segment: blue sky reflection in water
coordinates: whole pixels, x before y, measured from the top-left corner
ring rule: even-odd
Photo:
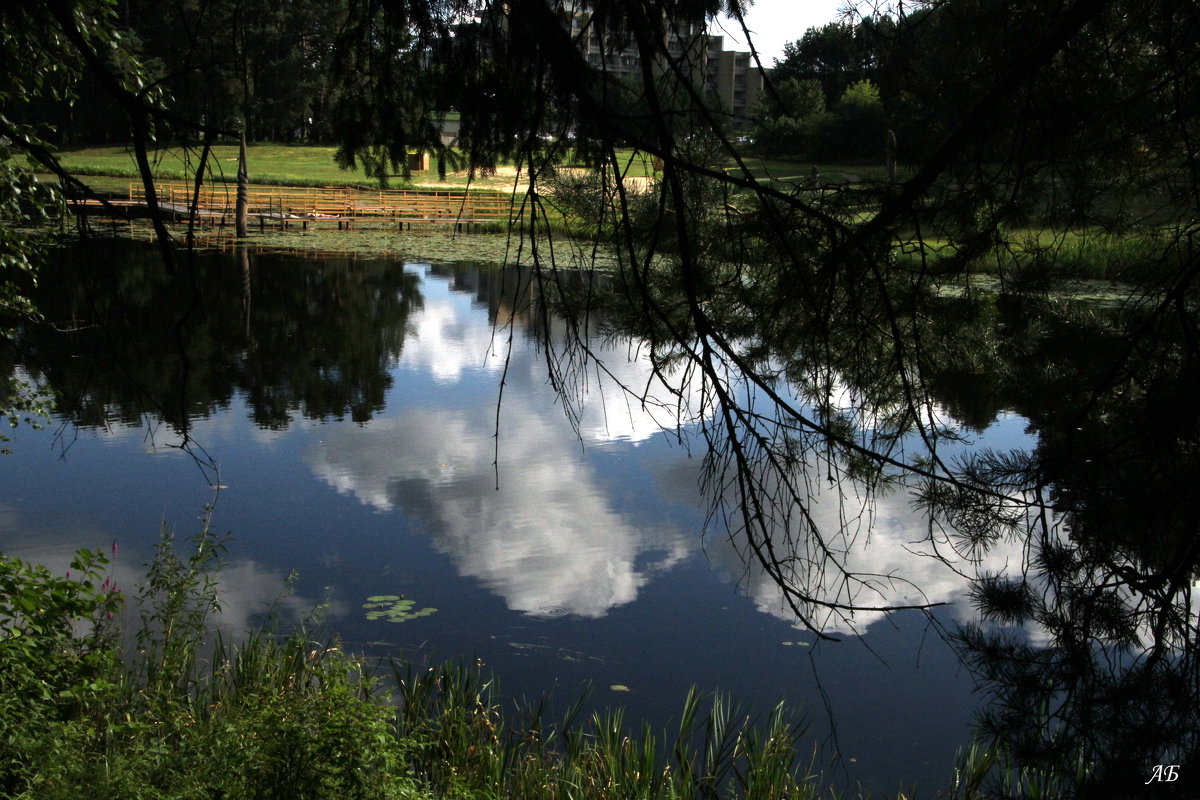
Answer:
[[[214,527],[232,534],[224,580],[227,624],[240,628],[261,613],[294,569],[301,578],[283,607],[294,612],[328,602],[330,625],[352,648],[418,657],[483,659],[513,696],[535,697],[550,688],[563,706],[589,681],[597,704],[619,703],[661,728],[677,710],[689,685],[722,690],[763,711],[782,695],[810,718],[819,767],[831,758],[829,715],[835,720],[842,763],[826,772],[884,791],[912,781],[929,790],[949,784],[954,750],[966,740],[974,699],[969,678],[920,612],[858,614],[851,625],[830,622],[845,641],[823,644],[794,623],[776,585],[746,563],[720,531],[703,532],[705,505],[697,489],[701,454],[659,431],[670,415],[630,402],[609,379],[591,371],[577,437],[547,379],[543,353],[518,320],[506,371],[507,331],[494,329],[487,299],[496,289],[486,273],[406,264],[419,278],[420,306],[409,317],[383,405],[364,422],[293,414],[290,423],[270,430],[253,424],[242,397],[194,418],[192,434],[220,468]],[[212,496],[206,475],[189,456],[172,447],[176,434],[147,418],[148,424],[17,432],[14,456],[0,460],[6,492],[0,502],[0,549],[63,566],[73,548],[121,543],[117,580],[129,586],[148,557],[162,520],[185,537]],[[905,579],[877,582],[887,602],[948,602],[936,615],[947,622],[968,613],[964,580],[917,545],[928,533],[902,493],[879,496],[847,554],[851,570]],[[438,612],[401,623],[367,619],[362,604],[373,595],[403,595]],[[604,352],[608,369],[631,386],[647,383],[650,367],[625,344]],[[999,419],[984,437],[992,447],[1023,444],[1022,419]],[[838,514],[833,492],[817,501],[817,514]],[[505,386],[496,442],[497,391],[502,374]],[[288,269],[316,269],[297,259]]]

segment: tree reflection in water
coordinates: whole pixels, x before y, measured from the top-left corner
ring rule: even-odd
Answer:
[[[1070,775],[1077,764],[1094,765],[1105,780],[1122,789],[1144,785],[1156,764],[1195,765],[1200,706],[1200,673],[1197,669],[1195,584],[1200,542],[1193,492],[1198,474],[1197,348],[1189,332],[1195,309],[1164,314],[1158,311],[1076,315],[1070,332],[1030,343],[1020,361],[1009,366],[1017,388],[1013,405],[1029,416],[1039,442],[1033,453],[978,454],[955,465],[959,488],[927,482],[920,493],[934,520],[952,526],[967,546],[985,550],[1013,537],[1024,544],[1025,560],[1002,574],[980,574],[972,593],[982,620],[1031,630],[1036,643],[975,624],[956,633],[956,642],[993,699],[981,718],[983,731],[1010,746],[1022,762],[1051,765]],[[1004,504],[980,500],[997,488],[1015,499]],[[1130,339],[1129,330],[1140,328],[1151,333]],[[1019,321],[1027,326],[1041,314],[1030,314]]]
[[[822,637],[857,632],[892,609],[929,607],[942,599],[933,589],[923,602],[919,575],[864,557],[883,498],[910,496],[926,517],[927,540],[905,545],[970,578],[979,620],[945,632],[988,693],[980,730],[1021,767],[1072,777],[1081,766],[1095,786],[1139,787],[1158,763],[1193,765],[1198,719],[1195,631],[1196,510],[1190,494],[1197,481],[1196,350],[1188,344],[1191,309],[1103,309],[1021,295],[940,297],[921,284],[888,286],[891,311],[859,286],[847,297],[843,272],[821,277],[819,259],[806,279],[813,293],[771,305],[787,273],[759,283],[732,279],[703,300],[705,332],[688,319],[688,301],[668,286],[633,287],[666,312],[658,327],[630,309],[628,285],[612,273],[510,267],[492,272],[433,268],[472,283],[503,342],[505,332],[538,338],[549,376],[577,425],[587,426],[585,395],[604,374],[678,437],[702,440],[713,531],[724,531],[745,562],[772,582],[794,617]],[[189,417],[208,415],[243,394],[258,425],[278,429],[293,417],[369,420],[380,408],[414,311],[423,305],[415,275],[391,265],[347,260],[300,272],[266,254],[254,256],[248,283],[254,313],[246,314],[244,274],[237,259],[206,255],[197,274],[204,301],[177,339],[179,291],[151,254],[133,249],[116,258],[62,263],[46,274],[39,302],[52,327],[29,328],[22,340],[25,367],[54,388],[63,414],[82,427],[153,418],[186,435]],[[1038,443],[1032,451],[973,452],[962,443],[1001,409],[1025,416]],[[621,367],[631,352],[649,360],[651,376]],[[894,325],[903,327],[906,347],[892,347]],[[854,313],[828,314],[830,304],[852,304]],[[187,371],[175,349],[187,341]],[[1131,342],[1129,328],[1151,331]]]
[[[58,412],[81,427],[140,422],[147,413],[185,437],[191,419],[228,406],[236,393],[246,396],[255,423],[270,430],[285,427],[296,413],[307,419],[345,418],[364,422],[382,408],[391,379],[387,368],[401,354],[409,314],[422,306],[416,277],[390,263],[348,258],[328,260],[322,270],[296,270],[288,260],[265,253],[235,259],[220,253],[199,253],[195,288],[164,274],[161,262],[140,246],[97,239],[83,248],[63,250],[41,275],[40,313],[51,325],[30,327],[21,341],[24,364],[55,388]],[[197,295],[202,302],[181,320],[181,311],[191,307]]]
[[[991,699],[979,718],[982,735],[1029,775],[1057,776],[1067,788],[1080,780],[1094,791],[1138,792],[1159,763],[1195,767],[1200,691],[1193,592],[1200,549],[1194,493],[1200,467],[1196,308],[1191,302],[1128,302],[1110,309],[1019,292],[946,299],[922,281],[893,277],[873,291],[869,269],[825,270],[818,250],[804,275],[759,269],[738,274],[736,254],[714,242],[706,274],[732,273],[702,293],[664,281],[639,283],[633,270],[601,290],[564,281],[550,306],[604,308],[614,334],[636,336],[672,384],[707,445],[705,481],[714,519],[725,525],[744,555],[777,583],[796,617],[820,635],[859,614],[889,607],[886,590],[906,576],[854,571],[849,553],[869,531],[873,503],[885,493],[908,492],[927,516],[925,552],[939,554],[951,569],[970,564],[977,621],[946,632]],[[1038,443],[1032,451],[970,452],[955,446],[969,427],[984,427],[1001,408],[1026,416]],[[997,569],[989,554],[1019,552],[1020,560]],[[838,520],[815,508],[839,497]],[[642,313],[629,300],[640,295],[658,316]],[[646,399],[643,386],[625,387],[638,400]],[[571,346],[587,349],[583,334]]]

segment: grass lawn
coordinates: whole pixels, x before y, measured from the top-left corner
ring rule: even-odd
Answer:
[[[247,146],[248,170],[251,184],[307,186],[351,185],[375,189],[379,183],[359,170],[342,170],[334,161],[335,148],[331,146],[263,144]],[[65,169],[86,179],[99,191],[114,193],[127,193],[129,181],[139,179],[132,151],[124,146],[97,146],[61,150],[58,155]],[[191,181],[199,158],[199,149],[170,148],[151,152],[151,159],[156,177],[162,181]],[[216,145],[210,154],[208,164],[216,180],[236,181],[238,145]],[[469,181],[465,171],[448,173],[444,180],[439,176],[435,164],[432,169],[412,172],[411,183],[416,186],[465,187]],[[502,166],[495,175],[477,176],[469,182],[474,186],[510,191],[520,183],[515,168]],[[617,156],[628,168],[628,176],[641,177],[653,175],[649,157],[631,150],[621,150]],[[397,175],[392,182],[397,186],[408,185]]]
[[[883,165],[838,163],[824,163],[776,158],[767,159],[748,155],[743,157],[744,165],[756,179],[768,179],[783,183],[808,180],[814,167],[821,176],[836,183],[863,180],[886,180],[886,170]],[[740,167],[731,162],[724,167],[730,174],[740,174]]]
[[[263,144],[247,146],[247,160],[251,182],[287,185],[336,185],[357,184],[374,187],[377,183],[358,171],[341,170],[334,162],[335,147]],[[132,151],[124,146],[100,146],[59,151],[58,155],[65,169],[78,175],[137,179],[138,175]],[[191,180],[199,158],[199,149],[172,148],[150,152],[151,159],[157,179],[167,181]],[[209,156],[209,166],[216,180],[236,181],[238,152],[238,145],[216,145]]]
[[[314,145],[253,144],[248,146],[247,159],[251,184],[310,186],[346,185],[375,188],[378,183],[359,170],[341,170],[334,161],[335,147]],[[58,155],[67,170],[88,180],[93,187],[102,192],[124,194],[128,191],[128,181],[139,179],[131,149],[121,146],[97,146],[61,150]],[[151,158],[157,179],[164,181],[191,181],[199,155],[199,149],[170,148],[151,152]],[[755,176],[785,183],[808,178],[814,165],[809,162],[747,157],[744,162]],[[209,166],[216,180],[236,180],[238,146],[227,144],[215,146],[209,158]],[[440,187],[465,187],[469,183],[466,172],[451,172],[442,180],[435,168],[413,172],[411,182],[415,186]],[[616,156],[629,177],[650,177],[655,174],[650,156],[631,149],[620,149]],[[882,166],[863,165],[817,164],[819,173],[831,178],[836,176],[873,178],[882,177]],[[477,176],[470,182],[472,186],[510,191],[523,183],[512,167],[502,167],[495,175]],[[407,185],[398,175],[392,182],[397,186]],[[572,168],[578,167],[568,158],[562,166]],[[737,169],[731,161],[726,168]]]

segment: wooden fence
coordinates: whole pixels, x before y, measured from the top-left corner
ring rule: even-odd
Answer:
[[[472,191],[364,190],[336,187],[315,188],[301,187],[250,186],[248,193],[248,215],[264,227],[269,223],[283,227],[321,223],[337,223],[339,229],[360,222],[379,221],[401,226],[417,224],[469,225],[500,221],[508,222],[513,211],[512,196]],[[234,184],[214,184],[201,187],[197,216],[199,221],[209,224],[232,224],[235,212],[237,192]],[[158,202],[166,212],[182,217],[188,214],[194,195],[194,187],[179,183],[156,184]],[[139,183],[130,183],[128,203],[133,206],[146,206],[144,187]]]

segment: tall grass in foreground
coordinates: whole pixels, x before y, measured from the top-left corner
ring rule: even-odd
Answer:
[[[472,669],[447,664],[418,673],[411,665],[395,664],[395,676],[400,695],[399,734],[409,745],[406,754],[412,776],[439,795],[482,795],[491,798],[601,799],[616,798],[741,798],[765,800],[816,798],[825,794],[814,775],[802,766],[797,747],[802,728],[790,722],[785,707],[777,705],[760,727],[718,694],[707,704],[694,688],[688,693],[675,735],[662,741],[645,725],[630,735],[622,709],[607,710],[581,720],[582,700],[570,708],[561,724],[547,725],[541,703],[524,711],[519,722],[511,725],[499,711],[494,684]]]
[[[1010,753],[994,747],[988,748],[976,741],[969,748],[958,753],[953,792],[947,796],[948,800],[980,800],[984,798],[1022,798],[1026,800],[1055,800],[1059,798],[1077,796],[1075,791],[1088,777],[1087,765],[1081,758],[1077,763],[1074,775],[1065,775],[1051,771],[1022,766]]]
[[[620,708],[584,717],[581,698],[556,725],[549,723],[544,702],[512,715],[502,714],[497,686],[478,669],[451,664],[422,669],[396,661],[382,676],[303,626],[283,637],[264,627],[234,643],[212,633],[212,613],[220,608],[215,576],[221,560],[221,544],[204,528],[189,556],[179,557],[166,534],[126,616],[138,616],[137,631],[123,648],[117,622],[124,595],[105,574],[108,557],[82,551],[65,577],[0,555],[0,796],[16,798],[122,798],[413,800],[476,798],[524,800],[683,800],[796,800],[833,796],[801,761],[798,745],[802,730],[779,704],[758,725],[723,697],[689,691],[675,732],[660,739],[646,725],[632,735]]]

